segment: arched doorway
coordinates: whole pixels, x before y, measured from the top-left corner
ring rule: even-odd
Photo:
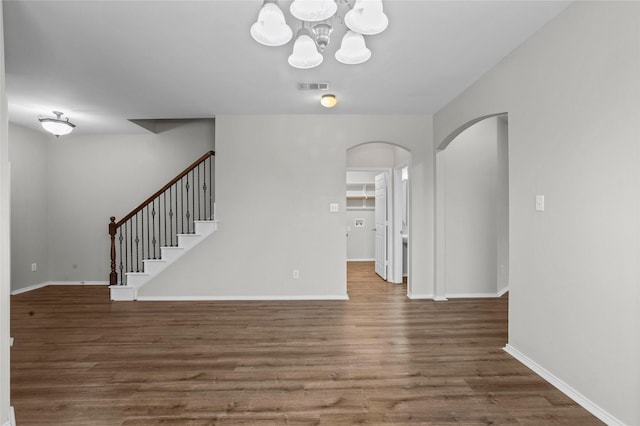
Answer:
[[[347,262],[369,262],[379,276],[390,284],[407,284],[407,293],[411,287],[410,272],[410,245],[411,239],[410,212],[410,174],[411,152],[402,147],[388,142],[369,142],[349,148],[346,153],[346,210]]]
[[[436,272],[435,300],[443,300],[459,297],[499,297],[508,291],[509,267],[508,143],[508,117],[505,113],[484,116],[466,123],[451,134],[439,145],[436,155]]]

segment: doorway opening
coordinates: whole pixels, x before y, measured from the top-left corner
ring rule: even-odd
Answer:
[[[436,283],[435,300],[446,300],[450,298],[485,297],[499,297],[507,293],[509,286],[509,182],[508,159],[508,116],[504,113],[481,117],[462,126],[441,144],[436,155]]]
[[[409,292],[411,263],[410,258],[410,165],[411,155],[409,151],[394,144],[382,142],[370,142],[347,149],[347,166],[345,176],[346,192],[346,243],[348,268],[375,271],[382,285],[406,285],[405,295]]]

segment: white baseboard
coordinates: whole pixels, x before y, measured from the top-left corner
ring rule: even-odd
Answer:
[[[452,293],[454,294],[447,293],[446,297],[447,299],[466,298],[495,298],[499,297],[497,293]]]
[[[49,284],[50,283],[47,282],[43,283],[37,284],[22,288],[11,291],[10,295],[16,295],[24,293],[42,288],[48,286]]]
[[[501,297],[508,292],[509,292],[509,286],[507,286],[497,292],[497,297]]]
[[[371,258],[365,258],[363,259],[347,259],[347,262],[375,262],[375,258],[369,259]]]
[[[16,426],[15,413],[14,408],[15,407],[11,406],[9,408],[9,420],[2,425],[3,426]]]
[[[315,296],[311,295],[303,295],[299,296],[137,296],[137,301],[312,301],[335,300],[349,300],[348,295],[319,295]]]
[[[503,349],[509,354],[566,395],[599,419],[610,426],[622,426],[625,424],[613,416],[560,379],[512,346],[507,344]]]
[[[428,299],[435,300],[433,294],[427,294],[413,293],[409,293],[408,292],[407,297],[412,300],[417,300]]]
[[[41,283],[18,289],[11,291],[11,295],[16,295],[35,290],[49,286],[54,286],[73,285],[77,286],[90,285],[108,285],[108,282],[104,281],[50,281],[48,282]]]

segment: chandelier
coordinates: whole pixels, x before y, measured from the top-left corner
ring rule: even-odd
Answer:
[[[335,54],[336,60],[347,65],[362,64],[371,58],[371,51],[366,47],[365,36],[379,34],[388,27],[388,19],[383,10],[382,0],[315,0],[293,0],[289,9],[292,16],[301,21],[301,26],[296,35],[292,52],[287,61],[293,67],[300,69],[314,68],[323,62],[323,54],[329,42],[333,27],[332,20],[339,16],[339,6],[345,5],[348,10],[344,15],[343,21],[348,30],[342,40],[340,48]],[[250,29],[251,36],[258,42],[269,47],[284,46],[293,38],[293,31],[286,22],[285,17],[276,0],[265,0],[256,21]]]

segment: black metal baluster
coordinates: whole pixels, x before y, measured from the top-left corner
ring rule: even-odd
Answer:
[[[186,212],[185,216],[187,224],[187,233],[189,233],[190,232],[189,227],[189,220],[190,216],[189,207],[189,187],[190,189],[189,180],[189,176],[188,174],[184,177],[186,177],[186,183],[185,187],[186,191]]]
[[[174,246],[173,241],[173,216],[174,216],[173,212],[172,199],[173,199],[172,192],[172,187],[170,187],[169,190],[169,228],[170,246]]]
[[[195,234],[195,221],[196,217],[195,202],[196,185],[195,174],[195,173],[192,169],[191,173],[192,177],[192,189],[191,187],[192,195],[192,211],[191,209],[192,215],[192,229]]]
[[[200,176],[200,164],[198,164],[197,168],[197,172],[196,174],[198,183],[196,187],[195,182],[194,180],[194,190],[195,192],[197,188],[198,201],[197,206],[198,204],[198,210],[197,208],[198,214],[198,220],[202,220],[200,194],[199,190],[201,181]],[[194,218],[195,220],[195,216],[194,214]]]
[[[184,234],[184,184],[180,178],[180,224],[182,225],[180,229],[180,233]]]
[[[145,257],[145,227],[144,208],[141,212],[141,263],[142,267],[140,268],[144,273],[144,262],[143,264]]]
[[[203,201],[202,204],[204,216],[204,220],[208,220],[206,208],[207,206],[206,199],[206,192],[207,188],[206,179],[206,162],[203,167],[203,174],[202,179],[203,183],[201,188],[203,192],[202,197]]]
[[[155,222],[156,211],[155,204],[156,206],[156,201],[155,198],[152,202],[152,209],[151,213],[152,223],[152,242],[151,240],[153,251],[153,259],[157,259],[156,254],[156,232],[155,234],[156,229]]]
[[[178,245],[177,238],[178,233],[179,235],[179,219],[178,214],[179,216],[178,203],[178,183],[176,183],[174,191],[175,191],[175,213],[174,211],[175,217],[175,236],[176,246]]]
[[[139,244],[140,241],[139,236],[139,226],[138,213],[136,213],[135,216],[136,236],[135,240],[136,248],[136,264],[135,262],[136,268],[136,272],[140,272],[139,267],[139,251],[140,253]]]
[[[128,243],[130,239],[128,233],[128,227],[129,221],[128,221],[122,226],[124,226],[125,234],[125,245],[124,243],[125,249],[125,253],[124,257],[125,261],[125,273],[129,272],[129,268],[128,264],[129,260],[129,253],[128,249],[129,243]],[[121,280],[124,284],[124,277],[123,276]]]
[[[213,210],[213,192],[212,194],[213,188],[213,156],[209,156],[209,215],[211,216],[211,220],[215,220],[215,213]]]
[[[167,220],[166,197],[166,190],[163,195],[163,208],[164,228],[164,247],[168,246],[167,243]]]

